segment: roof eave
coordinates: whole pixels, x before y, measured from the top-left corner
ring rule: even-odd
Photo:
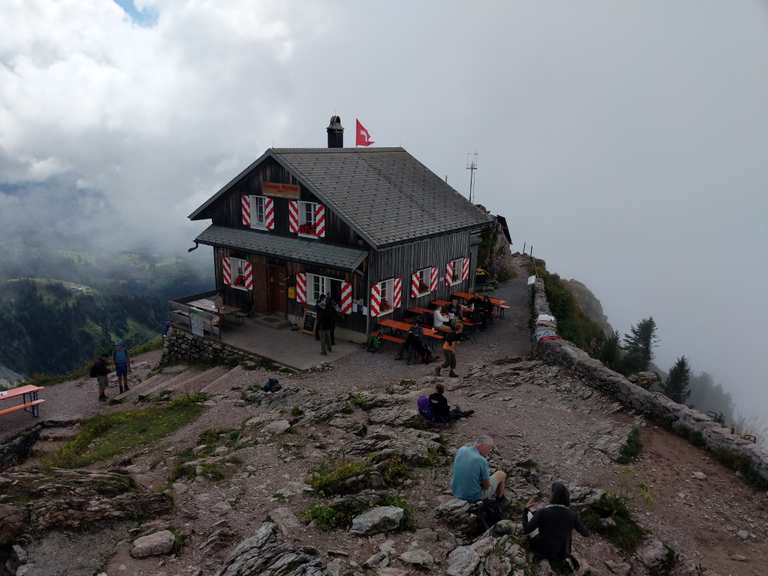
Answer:
[[[210,217],[201,214],[223,195],[238,183],[254,168],[266,159],[273,156],[271,148],[268,148],[262,155],[250,164],[240,173],[226,184],[218,191],[187,217],[191,220],[202,220]]]

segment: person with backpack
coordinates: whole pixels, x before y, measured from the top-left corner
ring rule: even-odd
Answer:
[[[491,475],[487,457],[493,449],[494,445],[493,439],[486,435],[480,435],[473,444],[468,444],[459,448],[454,458],[452,470],[451,491],[454,497],[465,501],[474,502],[491,499],[504,500],[506,488],[506,473],[498,470]]]
[[[450,368],[449,377],[459,377],[455,372],[456,362],[456,355],[455,353],[456,343],[462,339],[463,325],[460,321],[456,325],[455,332],[446,334],[442,347],[445,359],[443,365],[435,368],[435,375],[440,376],[442,368]]]
[[[335,321],[334,317],[335,313],[332,306],[326,304],[324,307],[319,310],[317,320],[318,332],[321,345],[321,354],[326,355],[330,352],[332,352],[332,346],[330,332]]]
[[[119,392],[121,394],[129,390],[128,381],[128,374],[130,370],[130,358],[124,342],[119,342],[113,355],[113,360],[117,377],[118,378]]]
[[[447,399],[444,394],[444,384],[438,383],[435,388],[435,392],[428,397],[431,417],[434,422],[445,423],[465,417],[473,415],[475,410],[463,411],[457,406],[451,409]]]
[[[542,507],[535,508],[535,498],[530,500],[523,512],[523,533],[529,535],[529,545],[534,554],[535,559],[548,561],[555,570],[578,572],[579,564],[571,553],[572,533],[574,529],[584,537],[590,537],[590,532],[584,525],[576,512],[570,508],[570,499],[567,487],[562,482],[554,482],[552,486],[550,504]]]
[[[90,369],[90,376],[97,379],[98,389],[99,392],[98,401],[106,401],[107,399],[105,392],[108,385],[108,376],[110,372],[108,364],[108,360],[106,354],[100,354],[99,356]]]

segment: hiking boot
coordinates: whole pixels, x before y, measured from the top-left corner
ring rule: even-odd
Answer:
[[[453,371],[452,370],[449,374],[450,377],[457,378],[460,376]]]
[[[441,369],[440,367],[436,367],[435,370],[435,374],[436,376],[440,376],[441,374]]]
[[[107,401],[109,399],[104,395],[100,396],[99,396],[98,400],[101,402]]]

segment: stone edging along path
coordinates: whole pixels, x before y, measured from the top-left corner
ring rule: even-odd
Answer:
[[[741,473],[747,482],[762,490],[768,490],[768,450],[731,432],[729,428],[723,427],[706,414],[673,401],[662,394],[651,392],[631,382],[622,375],[610,369],[567,340],[561,339],[546,339],[537,343],[536,354],[545,362],[569,368],[584,379],[586,384],[607,394],[621,403],[689,440],[693,444],[707,449],[723,464]],[[542,278],[537,278],[533,287],[533,312],[536,319],[542,314],[551,315]]]

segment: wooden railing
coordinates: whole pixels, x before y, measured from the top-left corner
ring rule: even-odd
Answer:
[[[191,306],[187,303],[201,299],[216,297],[218,293],[215,291],[208,292],[169,301],[169,318],[173,326],[179,327],[189,331],[195,335],[212,337],[217,339],[221,339],[221,317],[215,312]]]

